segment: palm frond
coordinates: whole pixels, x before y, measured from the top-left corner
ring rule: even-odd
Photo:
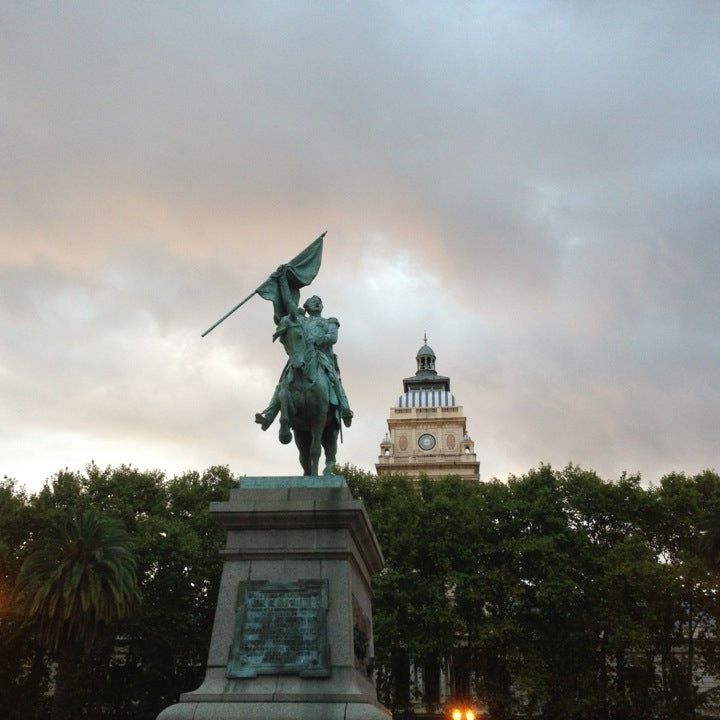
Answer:
[[[37,616],[40,621],[41,633],[48,647],[55,649],[67,638],[91,643],[100,625],[128,615],[139,600],[139,595],[135,561],[130,550],[130,538],[120,523],[91,509],[73,518],[54,519],[22,565],[15,587],[15,596],[28,616]]]

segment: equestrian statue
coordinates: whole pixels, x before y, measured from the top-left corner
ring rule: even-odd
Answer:
[[[321,267],[324,233],[293,259],[278,267],[265,282],[206,331],[206,335],[255,294],[272,302],[276,329],[272,339],[280,341],[289,357],[267,408],[255,415],[255,421],[266,431],[279,414],[279,441],[284,444],[290,443],[294,437],[305,476],[318,476],[321,448],[325,455],[323,474],[331,474],[336,461],[337,438],[341,431],[341,422],[349,428],[353,417],[341,380],[337,359],[333,349],[338,337],[339,322],[335,317],[322,318],[323,305],[319,296],[312,296],[300,307],[300,289],[313,281]]]

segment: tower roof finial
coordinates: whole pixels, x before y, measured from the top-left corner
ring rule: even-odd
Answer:
[[[424,335],[424,344],[427,345],[427,334],[425,330]]]

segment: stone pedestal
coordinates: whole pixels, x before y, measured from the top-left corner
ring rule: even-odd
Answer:
[[[231,491],[229,502],[211,503],[211,512],[228,531],[223,570],[205,678],[198,690],[182,694],[178,703],[162,711],[157,720],[389,720],[390,712],[378,703],[372,676],[373,647],[370,575],[382,569],[382,553],[363,504],[353,498],[342,476],[245,478]]]

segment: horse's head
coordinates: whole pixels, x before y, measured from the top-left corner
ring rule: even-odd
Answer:
[[[302,327],[298,322],[288,316],[284,316],[281,320],[273,337],[273,340],[280,339],[288,355],[292,367],[297,370],[303,367],[306,361],[306,342]]]

